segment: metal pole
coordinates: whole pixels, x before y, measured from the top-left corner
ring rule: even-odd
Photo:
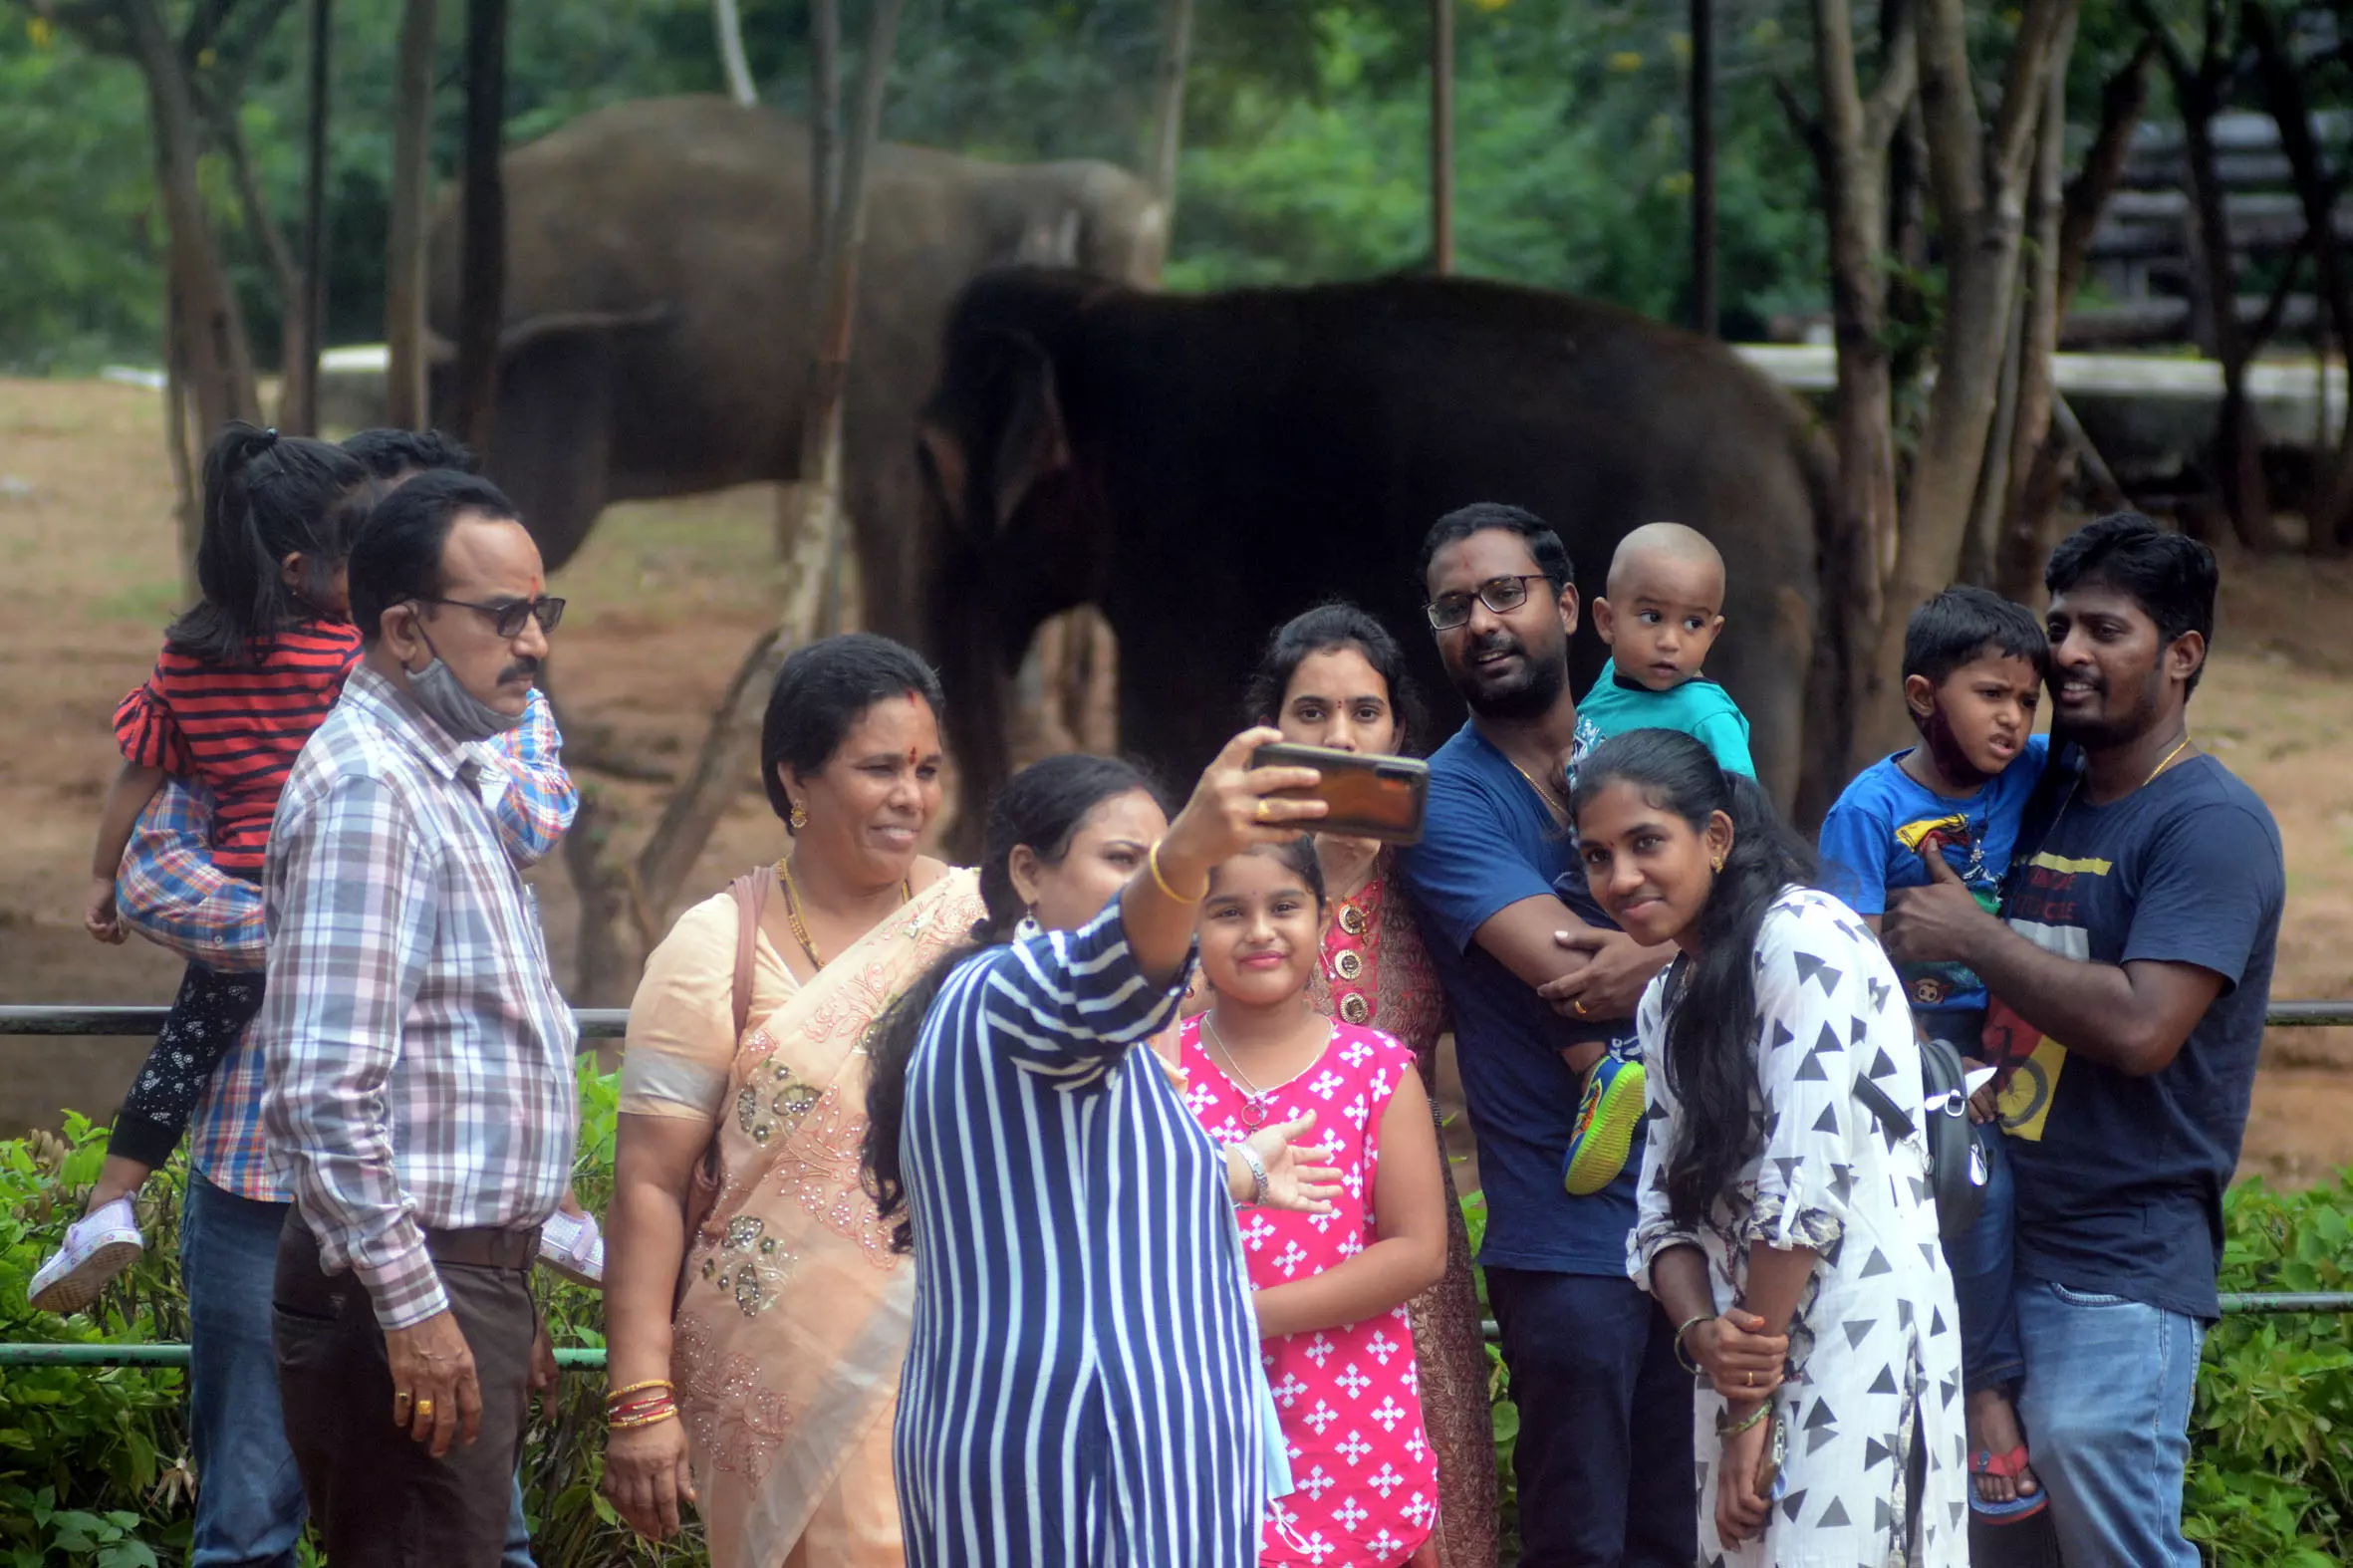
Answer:
[[[330,100],[331,0],[313,0],[310,12],[309,104],[305,188],[305,230],[300,302],[287,302],[299,315],[303,357],[293,405],[286,421],[302,433],[318,431],[318,378],[326,311],[326,196]]]
[[[504,276],[504,205],[501,167],[507,12],[506,0],[468,0],[465,47],[465,98],[457,405],[460,436],[486,464],[494,441],[494,419]]]
[[[1712,38],[1712,0],[1690,0],[1691,65],[1690,90],[1693,329],[1706,336],[1715,337],[1718,327],[1716,260],[1716,148],[1712,104],[1715,68]]]
[[[1452,120],[1453,53],[1452,0],[1432,0],[1431,172],[1432,270],[1441,277],[1453,271],[1453,186]]]

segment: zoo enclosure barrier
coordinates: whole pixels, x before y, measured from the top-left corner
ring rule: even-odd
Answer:
[[[162,1006],[0,1005],[0,1036],[138,1037],[159,1031],[169,1011]],[[54,1366],[186,1368],[190,1352],[186,1344],[0,1343],[0,1367]],[[2223,1314],[2320,1314],[2353,1312],[2353,1292],[2250,1292],[2222,1294],[2220,1302]],[[2353,999],[2272,1001],[2265,1016],[2267,1027],[2353,1027]],[[620,1040],[626,1031],[627,1009],[575,1009],[582,1041]],[[560,1369],[567,1372],[603,1371],[604,1348],[565,1348],[554,1352]],[[1497,1338],[1494,1323],[1481,1324],[1488,1341]]]

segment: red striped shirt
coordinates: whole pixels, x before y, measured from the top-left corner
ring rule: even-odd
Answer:
[[[298,754],[336,702],[362,648],[360,633],[349,624],[309,620],[253,645],[253,665],[236,669],[207,663],[166,646],[149,680],[124,697],[113,719],[117,740],[127,760],[202,782],[214,795],[213,860],[222,871],[258,877],[279,797]]]

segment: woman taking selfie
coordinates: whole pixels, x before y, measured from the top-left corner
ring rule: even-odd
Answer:
[[[1423,1414],[1439,1472],[1439,1521],[1423,1559],[1432,1568],[1486,1568],[1495,1561],[1496,1469],[1488,1371],[1468,1238],[1450,1169],[1441,1158],[1446,1233],[1446,1273],[1409,1303]],[[1314,843],[1332,906],[1313,995],[1317,1010],[1346,1024],[1380,1029],[1410,1048],[1435,1117],[1438,1039],[1447,1027],[1444,1001],[1403,887],[1390,873],[1395,852],[1377,841],[1318,834]],[[1245,709],[1253,722],[1278,727],[1287,741],[1363,753],[1404,753],[1418,746],[1419,705],[1398,643],[1378,621],[1353,605],[1331,602],[1297,616],[1273,634],[1249,682]]]
[[[903,1560],[890,1450],[892,1416],[915,1284],[860,1189],[857,1160],[865,1125],[864,1030],[886,1004],[965,935],[982,911],[974,879],[915,852],[940,803],[937,680],[916,654],[879,637],[855,634],[808,645],[785,660],[766,713],[761,773],[789,846],[781,860],[686,912],[650,958],[631,1011],[622,1080],[607,1283],[610,1383],[606,1490],[630,1524],[655,1539],[675,1532],[681,1499],[698,1501],[713,1564],[720,1568],[893,1568]]]
[[[1251,845],[1291,838],[1325,809],[1320,801],[1268,797],[1315,783],[1311,769],[1248,767],[1251,751],[1278,736],[1254,729],[1229,742],[1173,824],[1136,791],[1059,846],[1044,832],[1007,852],[1029,923],[1002,943],[995,897],[987,944],[943,963],[900,1001],[871,1034],[873,1122],[865,1159],[870,1186],[887,1218],[904,1213],[916,1264],[915,1320],[898,1412],[898,1478],[909,1562],[919,1568],[1019,1568],[1150,1563],[1238,1568],[1254,1563],[1266,1471],[1263,1394],[1256,1378],[1257,1333],[1233,1222],[1236,1201],[1319,1209],[1321,1174],[1293,1169],[1305,1155],[1265,1137],[1223,1148],[1198,1127],[1150,1041],[1175,1015],[1189,970],[1195,915],[1212,867]]]
[[[1629,1270],[1679,1324],[1678,1349],[1708,1382],[1697,1403],[1700,1557],[1748,1568],[1898,1563],[1928,1568],[1965,1568],[1968,1554],[1958,1311],[1941,1247],[1923,1134],[1886,1129],[1856,1093],[1866,1079],[1902,1109],[1923,1106],[1921,1066],[1902,986],[1869,929],[1847,907],[1807,886],[1811,856],[1777,821],[1753,782],[1723,773],[1702,742],[1656,728],[1614,737],[1580,763],[1571,798],[1591,893],[1636,941],[1682,949],[1645,994],[1636,1018],[1648,1061],[1651,1117]]]

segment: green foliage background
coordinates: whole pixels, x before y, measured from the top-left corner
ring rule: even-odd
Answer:
[[[2226,1317],[2209,1338],[2197,1396],[2186,1527],[2215,1560],[2238,1568],[2324,1568],[2353,1559],[2353,1318],[2342,1314]],[[0,1568],[150,1568],[186,1557],[192,1488],[182,1421],[183,1377],[174,1370],[0,1367]],[[180,1162],[151,1184],[141,1215],[149,1244],[142,1261],[107,1293],[96,1315],[63,1319],[30,1311],[25,1296],[32,1273],[57,1242],[104,1158],[105,1129],[73,1116],[63,1134],[0,1142],[0,1342],[182,1342],[188,1329],[176,1258]],[[537,1559],[550,1568],[590,1564],[676,1568],[705,1561],[697,1543],[651,1548],[624,1527],[601,1494],[603,1379],[571,1374],[555,1418],[537,1414],[527,1443],[523,1482]],[[2353,1290],[2353,1170],[2305,1193],[2287,1194],[2249,1180],[2227,1194],[2224,1291]],[[583,1138],[574,1183],[585,1204],[602,1212],[610,1196],[618,1080],[582,1061]],[[559,1345],[601,1346],[601,1298],[540,1275],[541,1300]],[[1518,1422],[1500,1361],[1489,1347],[1507,1546],[1516,1516],[1509,1459]],[[1481,1198],[1464,1200],[1474,1239],[1484,1230]]]
[[[1186,288],[1347,277],[1421,265],[1427,257],[1428,0],[1199,0],[1170,283]],[[1688,280],[1685,8],[1630,0],[1464,0],[1457,6],[1457,245],[1461,270],[1593,294],[1666,318],[1683,312]],[[23,0],[0,1],[0,370],[86,372],[111,358],[155,364],[162,225],[154,204],[142,85],[130,63],[92,55]],[[912,0],[902,29],[885,134],[1009,159],[1095,155],[1134,165],[1147,123],[1160,0]],[[1771,97],[1775,75],[1803,84],[1810,56],[1796,0],[1719,0],[1721,294],[1730,331],[1756,336],[1772,313],[1826,305],[1810,165]],[[535,0],[511,6],[508,137],[526,141],[598,106],[654,95],[722,90],[707,0]],[[397,0],[341,0],[334,12],[329,310],[332,341],[379,340]],[[299,243],[304,27],[290,10],[258,61],[242,113],[270,208]],[[807,102],[806,0],[742,0],[747,51],[766,100],[795,113]],[[277,305],[217,155],[203,171],[264,365],[275,364]],[[435,161],[448,177],[459,155],[461,6],[442,5]],[[852,0],[843,19],[853,65],[865,7]],[[164,0],[175,17],[195,0]]]

